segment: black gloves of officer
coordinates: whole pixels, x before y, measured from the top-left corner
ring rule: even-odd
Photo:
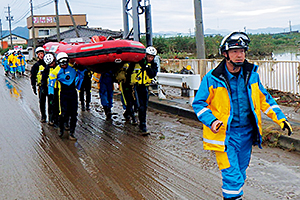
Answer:
[[[288,136],[292,135],[293,133],[292,127],[291,126],[289,122],[287,121],[283,121],[280,125],[282,130],[284,131],[286,128],[288,131]]]
[[[36,86],[32,86],[33,91],[36,96],[37,94]]]

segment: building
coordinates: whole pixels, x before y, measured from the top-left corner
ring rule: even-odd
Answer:
[[[86,14],[75,14],[73,16],[79,36],[78,38],[73,24],[70,15],[59,15],[59,20],[60,40],[66,42],[70,43],[75,42],[90,42],[90,38],[95,35],[102,35],[106,37],[121,38],[122,36],[122,31],[113,31],[105,29],[97,28],[88,28],[87,26],[88,22],[86,20]],[[36,42],[36,46],[42,46],[45,42],[50,41],[57,41],[56,15],[34,15],[33,18]],[[29,31],[29,35],[28,46],[33,46],[32,21],[31,16],[27,18],[27,27]]]
[[[91,41],[91,37],[96,35],[97,36],[101,35],[102,36],[114,38],[122,38],[122,31],[113,31],[106,29],[99,29],[89,28],[78,26],[77,25],[77,29],[79,36],[79,38],[77,37],[76,32],[74,27],[66,31],[60,33],[60,40],[69,43],[75,43],[77,42],[88,43]],[[45,38],[45,42],[50,41],[57,41],[57,36],[55,33],[55,35]]]
[[[8,48],[9,45],[10,47],[11,41],[12,41],[13,46],[16,45],[22,45],[22,44],[26,45],[27,43],[28,38],[26,38],[15,33],[12,33],[12,40],[11,39],[10,41],[10,36],[9,32],[7,32],[2,36],[1,40],[0,45],[2,49],[4,49]]]
[[[57,33],[56,22],[56,15],[34,15],[33,17],[34,29],[35,37],[38,44],[40,40],[44,40],[44,38],[54,35]],[[71,19],[70,15],[59,15],[59,31],[62,32],[66,31],[73,27],[72,19]],[[88,23],[86,20],[86,14],[74,14],[73,17],[76,25],[86,27]],[[32,22],[32,18],[31,16],[27,18],[27,27],[29,31],[29,35],[28,46],[32,46],[33,34],[32,27],[33,29]]]

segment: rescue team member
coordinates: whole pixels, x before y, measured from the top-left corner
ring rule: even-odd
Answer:
[[[46,112],[46,98],[47,94],[41,87],[40,89],[41,84],[40,79],[39,81],[37,75],[39,71],[43,71],[46,66],[46,65],[43,59],[45,54],[45,51],[43,47],[37,47],[35,51],[38,61],[32,66],[31,71],[31,83],[34,94],[37,95],[37,86],[39,87],[38,91],[39,97],[39,103],[41,115],[41,122],[44,123],[46,122],[46,117],[47,119]]]
[[[116,79],[119,84],[120,89],[121,93],[121,100],[125,111],[123,115],[126,121],[128,121],[133,120],[130,122],[134,125],[137,125],[137,122],[134,113],[133,104],[135,97],[134,99],[133,85],[130,84],[131,80],[130,78],[128,79],[126,79],[127,70],[129,66],[129,63],[125,63],[121,69],[116,73]]]
[[[17,60],[16,51],[15,51],[9,55],[8,58],[8,62],[10,69],[10,71],[13,79],[14,78],[16,77],[17,64],[16,66]]]
[[[149,86],[152,80],[156,75],[158,70],[157,64],[154,61],[155,56],[157,55],[157,51],[154,47],[150,46],[146,48],[146,55],[143,59],[136,63],[130,63],[129,67],[127,71],[127,75],[126,79],[131,80],[131,84],[133,84],[134,85],[135,95],[137,103],[138,108],[139,126],[140,130],[147,135],[146,118],[146,113],[148,105],[149,93],[148,95],[149,90]]]
[[[242,188],[245,182],[246,176],[246,170],[249,164],[252,150],[252,145],[258,145],[261,149],[262,135],[262,131],[261,110],[284,130],[288,128],[288,135],[292,134],[292,128],[279,107],[275,101],[263,86],[257,72],[259,66],[249,63],[245,58],[245,54],[248,49],[250,41],[249,37],[244,32],[234,32],[223,38],[220,47],[220,52],[225,57],[220,64],[205,75],[202,81],[193,103],[193,108],[198,118],[203,124],[203,141],[204,149],[215,151],[216,158],[219,168],[222,173],[222,178],[223,184],[222,189],[224,200],[233,199],[242,199],[243,192]]]
[[[10,67],[8,61],[8,52],[6,52],[3,57],[2,60],[2,64],[4,68],[5,74],[7,77],[8,75],[8,74],[10,71]]]
[[[17,68],[17,72],[21,75],[24,75],[25,69],[26,64],[25,57],[21,52],[20,49],[17,53],[17,60],[16,64]]]
[[[48,113],[49,119],[48,123],[51,127],[52,126],[58,127],[58,118],[59,110],[58,99],[58,95],[57,82],[55,83],[54,90],[54,95],[48,95],[48,91],[49,75],[54,69],[56,66],[56,61],[55,56],[51,53],[49,53],[45,55],[43,59],[46,65],[45,69],[39,71],[37,76],[40,77],[41,87],[40,87],[44,92],[48,98]]]
[[[99,93],[100,97],[100,100],[104,110],[106,117],[106,119],[111,119],[112,115],[111,109],[113,106],[113,82],[114,80],[112,71],[109,71],[105,73],[102,73],[99,81],[100,85]]]
[[[91,77],[92,79],[92,73],[87,67],[84,73],[84,78],[81,87],[79,91],[79,96],[81,103],[81,107],[82,111],[88,110],[87,111],[91,110],[90,109],[91,95],[91,86],[92,82]]]
[[[60,112],[60,125],[59,123],[60,129],[59,136],[62,137],[64,133],[65,125],[70,119],[70,129],[69,140],[76,140],[74,134],[76,126],[77,120],[78,98],[76,88],[79,89],[81,85],[84,75],[84,70],[76,70],[73,64],[69,63],[68,55],[64,52],[60,52],[57,56],[57,60],[58,66],[51,72],[49,76],[49,80],[48,91],[49,95],[54,95],[54,89],[56,81],[60,82],[59,83],[59,90]]]

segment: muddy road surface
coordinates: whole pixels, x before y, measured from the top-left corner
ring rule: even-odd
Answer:
[[[100,104],[98,92],[93,90],[91,110],[87,112],[79,110],[78,121],[75,135],[78,139],[77,142],[59,138],[57,129],[46,124],[41,124],[38,103],[38,97],[32,93],[29,77],[20,77],[13,80],[0,73],[0,185],[0,199],[126,199],[185,199],[189,200],[200,199],[209,200],[222,199],[221,192],[221,177],[216,164],[214,154],[202,149],[202,132],[201,125],[197,122],[182,118],[149,108],[148,113],[148,129],[151,136],[144,137],[139,135],[139,128],[125,122],[122,115],[123,111],[120,101],[115,100],[113,110],[113,119],[109,121],[105,120],[104,113]],[[248,178],[244,188],[244,199],[300,199],[300,155],[296,152],[290,152],[279,149],[266,147],[262,150],[254,147],[251,164],[247,172]]]

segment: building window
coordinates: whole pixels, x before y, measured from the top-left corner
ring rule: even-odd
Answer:
[[[50,34],[50,30],[48,29],[41,29],[41,31],[40,29],[38,33],[39,35],[40,36],[49,36]]]

